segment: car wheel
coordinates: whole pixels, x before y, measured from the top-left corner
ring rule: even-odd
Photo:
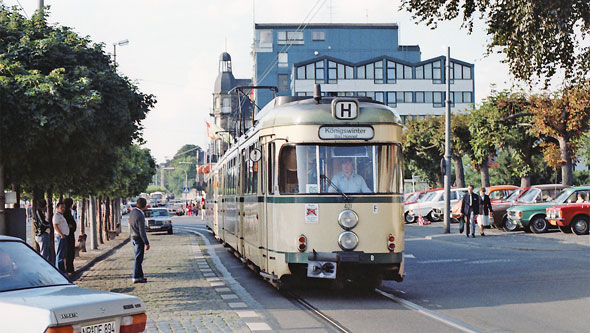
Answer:
[[[546,232],[548,228],[548,224],[544,217],[540,216],[536,216],[533,220],[530,221],[529,225],[532,232],[538,234]]]
[[[504,220],[503,227],[504,230],[509,232],[514,231],[518,229],[518,224],[512,220],[510,219],[505,218]]]
[[[571,226],[558,226],[559,230],[564,233],[572,233],[572,228],[569,227]]]
[[[432,214],[432,212],[429,212],[426,217],[429,221],[434,222],[439,222],[442,220],[435,218]]]
[[[407,211],[404,215],[405,222],[408,223],[413,223],[415,222],[415,218],[412,214],[411,216]]]
[[[588,220],[587,218],[582,216],[578,216],[570,223],[571,229],[575,234],[580,235],[588,234],[589,230],[589,225]]]
[[[168,234],[173,234],[173,230],[171,227],[168,231]]]

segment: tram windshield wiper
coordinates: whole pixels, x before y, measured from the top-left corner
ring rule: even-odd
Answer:
[[[350,201],[350,197],[348,196],[335,185],[326,175],[322,174],[320,174],[320,178],[324,179],[328,182],[328,186],[331,187],[332,187],[341,194],[346,201]]]

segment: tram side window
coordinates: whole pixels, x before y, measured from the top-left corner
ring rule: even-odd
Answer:
[[[317,167],[317,146],[305,146],[307,145],[295,146],[287,145],[282,148],[279,155],[279,187],[280,193],[285,194],[314,193],[319,193]]]

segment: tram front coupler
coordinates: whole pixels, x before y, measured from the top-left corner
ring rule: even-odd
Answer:
[[[336,253],[318,253],[314,251],[308,255],[307,277],[313,278],[335,279],[337,270],[338,254]]]

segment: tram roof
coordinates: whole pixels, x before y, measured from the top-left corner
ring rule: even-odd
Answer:
[[[294,96],[279,96],[265,106],[256,116],[257,128],[265,128],[277,126],[295,125],[330,124],[352,125],[363,124],[395,124],[401,126],[401,119],[395,110],[381,103],[375,102],[372,99],[364,97],[322,97],[318,104],[312,97]],[[337,98],[342,99],[354,99],[359,101],[359,114],[357,118],[352,120],[340,120],[333,117],[331,106],[332,101]]]

